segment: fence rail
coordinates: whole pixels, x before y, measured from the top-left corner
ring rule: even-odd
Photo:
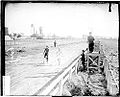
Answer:
[[[46,84],[33,95],[52,95],[53,96],[58,95],[62,96],[62,91],[63,93],[62,89],[63,91],[63,86],[67,79],[70,79],[71,75],[73,72],[77,73],[77,66],[80,60],[80,55],[72,61],[69,65],[60,72]]]
[[[110,68],[110,64],[108,63],[108,59],[104,59],[104,71],[106,76],[107,82],[107,87],[108,91],[112,94],[114,94],[115,90],[114,86],[115,88],[116,86],[116,90],[119,90],[119,83],[118,85],[114,77],[113,76],[113,72]]]

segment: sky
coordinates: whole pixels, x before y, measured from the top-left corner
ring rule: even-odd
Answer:
[[[90,31],[91,32],[96,36],[100,36],[118,38],[119,33],[118,10],[118,5],[113,3],[111,7],[112,11],[112,12],[107,11],[109,10],[109,6],[106,2],[106,4],[99,4],[79,3],[75,4],[77,3],[13,3],[15,4],[10,3],[6,5],[5,12],[5,26],[8,27],[9,31],[9,33],[24,33],[24,35],[28,35],[26,36],[33,34],[31,31],[31,24],[34,24],[36,30],[38,31],[40,26],[41,27],[42,27],[43,34],[47,36],[48,35],[53,35],[53,34],[64,37],[69,36],[80,38],[81,38],[83,34],[86,35],[88,35]]]

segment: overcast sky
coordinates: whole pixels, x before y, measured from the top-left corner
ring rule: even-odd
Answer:
[[[118,12],[118,5],[116,4],[112,4],[112,12],[108,12],[108,8],[109,8],[108,4],[90,4],[86,3],[82,4],[82,3],[77,4],[65,3],[66,4],[60,3],[16,3],[12,4],[7,4],[6,8],[5,9],[5,26],[9,28],[9,33],[13,33],[11,32],[18,33],[23,33],[26,35],[31,35],[31,24],[35,24],[34,25],[37,31],[41,25],[43,32],[46,36],[47,35],[55,34],[61,36],[71,36],[80,38],[83,34],[88,35],[89,32],[92,31],[93,35],[99,36],[114,37],[118,37]]]

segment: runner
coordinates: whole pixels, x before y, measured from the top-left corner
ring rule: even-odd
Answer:
[[[47,45],[46,48],[45,48],[43,53],[44,55],[44,57],[48,63],[48,57],[49,47]]]

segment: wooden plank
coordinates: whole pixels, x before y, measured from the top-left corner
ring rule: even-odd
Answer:
[[[71,79],[72,75],[72,68],[69,72],[69,79]]]
[[[98,70],[100,73],[100,55],[98,58]]]
[[[57,84],[56,85],[50,92],[49,94],[48,92],[48,95],[52,95],[55,96],[59,90],[59,83]]]
[[[64,79],[61,79],[60,84],[60,91],[59,89],[60,93],[60,96],[62,96],[63,88],[63,83],[64,85],[63,80]]]
[[[49,94],[52,96],[58,96],[56,94],[58,93],[59,89],[59,87],[58,87],[51,93]]]
[[[63,80],[63,84],[66,82],[69,77],[69,75],[67,75]]]
[[[10,76],[3,76],[3,96],[9,96],[10,94]]]
[[[97,65],[97,63],[91,58],[89,56],[89,59],[94,63],[92,64]],[[96,63],[96,64],[95,64],[95,63]]]
[[[100,56],[100,54],[98,53],[88,53],[85,55],[90,56]]]
[[[118,89],[119,87],[114,77],[112,76],[114,75],[112,70],[109,70],[111,74],[112,78],[114,82],[115,83],[110,83],[117,86]]]
[[[89,57],[87,55],[87,72],[89,72],[89,67],[88,69],[89,65]]]
[[[97,67],[88,67],[91,68],[99,68]]]
[[[73,72],[77,69],[75,68],[76,67],[72,68],[72,72]]]

